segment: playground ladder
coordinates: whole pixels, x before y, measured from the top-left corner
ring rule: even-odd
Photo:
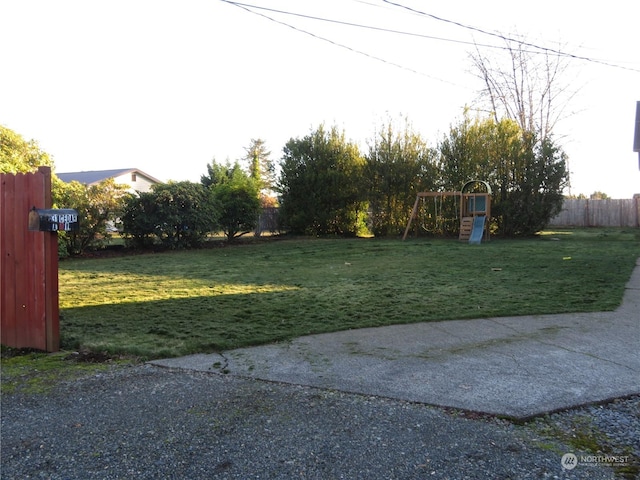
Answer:
[[[464,241],[468,241],[471,235],[473,227],[473,221],[474,221],[473,217],[463,217],[461,221],[459,235],[459,240]]]

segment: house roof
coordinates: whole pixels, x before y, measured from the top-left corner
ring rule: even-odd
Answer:
[[[103,170],[95,171],[87,171],[63,173],[56,173],[56,176],[61,180],[65,182],[77,181],[82,184],[89,185],[95,184],[107,179],[121,176],[130,173],[136,173],[141,175],[156,183],[162,183],[161,181],[136,168],[128,168],[124,169]]]

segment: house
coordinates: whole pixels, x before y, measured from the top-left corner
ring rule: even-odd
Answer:
[[[150,191],[152,185],[162,183],[164,183],[159,180],[138,169],[131,168],[120,169],[63,173],[57,173],[56,176],[61,180],[67,183],[75,181],[88,186],[97,184],[105,180],[113,178],[116,184],[121,184],[129,186],[129,189],[133,194],[135,191],[146,192]]]

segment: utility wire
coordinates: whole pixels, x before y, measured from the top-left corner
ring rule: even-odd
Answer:
[[[308,35],[312,37],[329,43],[333,45],[384,63],[437,81],[453,85],[457,85],[455,83],[432,76],[409,67],[404,66],[354,48],[308,31],[297,27],[259,12],[252,10],[255,9],[267,10],[281,13],[285,13],[293,15],[305,16],[288,12],[283,12],[253,5],[245,4],[229,0],[219,0],[225,3],[235,6],[253,14],[260,16],[278,24],[288,27],[294,30]]]
[[[490,32],[479,28],[443,18],[390,0],[382,0],[384,3],[398,7],[420,15],[426,16],[442,22],[448,23],[460,27],[487,35],[499,38],[504,41],[514,42],[524,46],[537,49],[547,53],[552,53],[556,55],[563,56],[575,59],[599,64],[610,67],[628,70],[636,72],[640,72],[640,70],[588,57],[577,55],[570,53],[541,46],[493,32]]]
[[[334,45],[387,64],[446,83],[452,83],[367,53],[299,28],[292,25],[256,11],[260,10],[319,21],[389,33],[433,40],[469,45],[479,47],[508,50],[508,47],[447,38],[432,36],[411,32],[397,30],[320,17],[228,0],[220,0],[222,1],[274,22],[288,27]],[[527,53],[545,53],[560,56],[640,73],[640,70],[609,62],[566,52],[538,45],[497,33],[488,31],[421,11],[389,0],[381,0],[386,4],[407,10],[415,14],[429,17],[439,21],[447,23],[486,35],[498,38],[503,41],[513,42],[536,50],[534,51],[527,51]],[[368,2],[359,2],[372,5]]]
[[[342,25],[378,31],[433,40],[477,46],[489,48],[505,49],[507,47],[484,44],[478,44],[474,42],[433,36],[422,34],[367,25],[320,17],[276,9],[226,0],[221,0],[246,9],[251,9],[262,10],[281,14],[314,20]],[[366,2],[362,2],[373,6],[377,6]]]

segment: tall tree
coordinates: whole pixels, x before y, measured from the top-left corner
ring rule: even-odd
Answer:
[[[566,109],[577,90],[562,80],[569,66],[567,55],[559,55],[551,50],[534,50],[523,40],[505,38],[505,47],[497,54],[493,56],[486,55],[478,46],[471,57],[476,74],[483,83],[484,87],[480,94],[480,99],[497,121],[506,118],[516,121],[523,131],[534,133],[539,142],[544,141],[553,131],[557,123],[567,115]]]
[[[265,141],[261,139],[251,139],[249,147],[245,148],[246,154],[244,158],[248,163],[249,167],[249,176],[256,181],[260,190],[270,191],[273,190],[276,182],[275,171],[275,164],[270,158],[271,152],[267,149]]]
[[[560,210],[563,197],[562,193],[568,179],[565,154],[553,141],[551,136],[539,142],[534,133],[523,132],[515,121],[506,119],[497,122],[492,118],[470,120],[466,115],[460,125],[452,127],[448,138],[444,138],[440,144],[440,163],[443,182],[457,189],[467,180],[483,180],[488,182],[493,189],[492,212],[499,233],[508,236],[529,235],[538,232]]]
[[[517,159],[520,154],[522,145],[522,131],[515,121],[507,120],[497,122],[492,118],[471,118],[466,110],[463,119],[456,125],[452,125],[448,134],[443,137],[439,145],[439,154],[438,165],[440,172],[440,181],[444,189],[455,191],[460,189],[464,183],[470,180],[482,180],[487,181],[493,185],[506,185],[510,174],[510,166],[517,165]]]
[[[505,236],[522,236],[535,234],[546,226],[551,218],[560,212],[563,201],[563,191],[568,181],[568,176],[566,163],[567,157],[560,147],[554,144],[551,135],[540,141],[532,134],[523,136],[521,153],[516,164],[511,167],[509,176],[500,187],[500,195],[494,211],[499,231]]]
[[[327,132],[323,125],[303,138],[289,140],[284,148],[279,185],[281,196],[281,220],[291,232],[318,235],[330,234],[357,235],[363,227],[367,208],[365,186],[363,175],[365,161],[359,152],[357,145],[346,140],[344,133],[333,127]]]
[[[407,223],[417,192],[435,189],[436,173],[434,153],[414,130],[405,118],[404,128],[399,130],[395,128],[391,121],[383,125],[369,149],[365,177],[368,182],[368,196],[371,228],[375,235],[380,236],[401,234]]]

